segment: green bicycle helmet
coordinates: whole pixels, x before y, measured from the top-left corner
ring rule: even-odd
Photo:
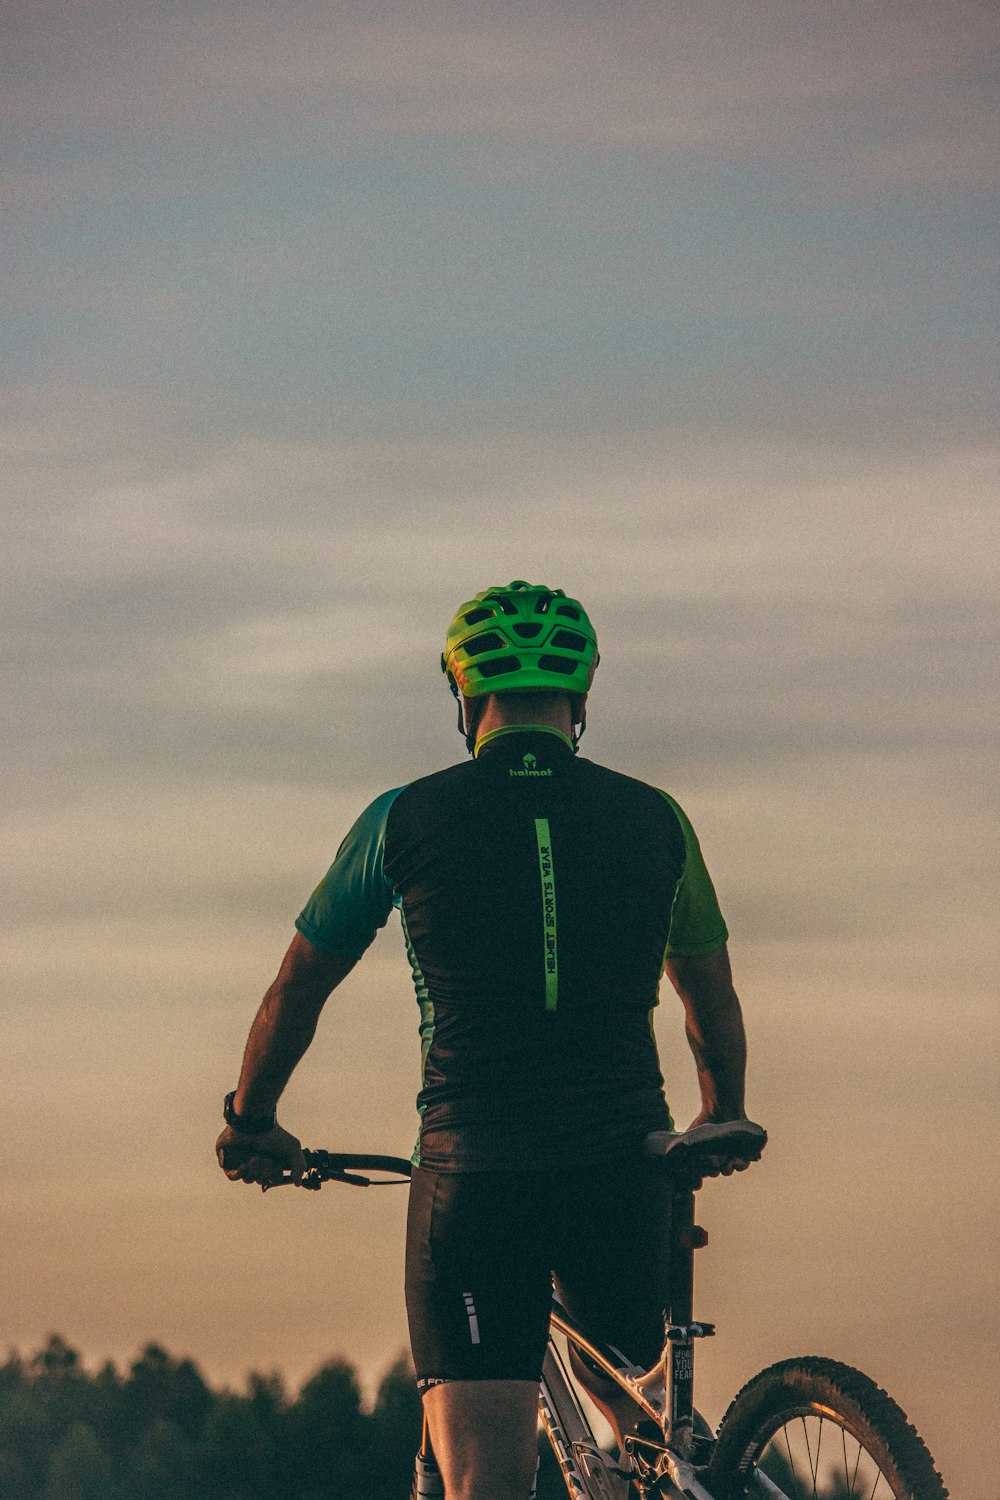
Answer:
[[[599,659],[595,630],[581,604],[560,590],[516,580],[507,585],[489,587],[461,606],[449,628],[441,665],[455,696],[475,699],[493,693],[559,691],[581,696],[589,690]]]

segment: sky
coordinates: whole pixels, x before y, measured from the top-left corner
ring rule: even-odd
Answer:
[[[153,1337],[223,1381],[278,1366],[294,1381],[343,1352],[373,1381],[402,1347],[402,1193],[255,1194],[224,1183],[211,1152],[250,1020],[304,904],[353,818],[376,794],[464,755],[437,661],[448,619],[475,590],[516,577],[558,585],[584,600],[603,652],[583,753],[669,789],[697,826],[727,919],[750,1040],[749,1109],[772,1133],[761,1167],[703,1192],[699,1308],[721,1331],[701,1357],[699,1402],[711,1420],[759,1366],[794,1353],[826,1353],[863,1367],[893,1392],[924,1434],[956,1500],[996,1500],[996,1269],[996,738],[999,12],[985,0],[754,0],[359,4],[12,0],[2,8],[4,691],[6,703],[5,1083],[0,1348],[32,1349],[56,1329],[91,1359],[128,1358]],[[418,1019],[398,930],[387,930],[334,999],[282,1105],[282,1121],[314,1146],[408,1153],[415,1126]],[[677,1004],[665,992],[656,1023],[670,1099],[682,1124],[698,1107]]]

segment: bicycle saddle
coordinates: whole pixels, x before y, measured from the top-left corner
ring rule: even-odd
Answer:
[[[646,1155],[662,1159],[670,1157],[671,1162],[696,1170],[704,1170],[706,1174],[721,1170],[723,1164],[735,1161],[754,1161],[759,1159],[767,1141],[767,1134],[763,1127],[749,1120],[734,1120],[700,1125],[685,1132],[655,1131],[646,1136],[643,1146]]]

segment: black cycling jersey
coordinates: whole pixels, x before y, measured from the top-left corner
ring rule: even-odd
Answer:
[[[367,947],[395,904],[400,910],[421,1009],[423,1082],[418,1101],[422,1124],[415,1161],[438,1172],[556,1167],[622,1159],[649,1130],[670,1125],[651,1022],[665,956],[703,954],[723,946],[728,936],[692,828],[676,802],[655,788],[575,756],[568,740],[555,729],[508,727],[484,738],[471,760],[382,795],[358,820],[296,923],[303,935],[327,951],[357,958]]]

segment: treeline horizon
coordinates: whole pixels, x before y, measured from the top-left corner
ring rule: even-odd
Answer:
[[[54,1333],[42,1348],[27,1357],[12,1351],[0,1367],[0,1500],[353,1500],[408,1500],[414,1459],[421,1437],[421,1405],[408,1355],[402,1352],[380,1378],[373,1398],[366,1403],[356,1366],[342,1354],[327,1360],[291,1396],[281,1374],[251,1372],[240,1390],[211,1386],[191,1357],[174,1358],[161,1344],[149,1341],[124,1372],[108,1359],[91,1374],[78,1351]],[[538,1500],[564,1500],[565,1488],[546,1443],[538,1485]]]
[[[78,1351],[54,1333],[40,1350],[26,1357],[13,1350],[0,1367],[0,1500],[356,1500],[410,1500],[414,1456],[421,1442],[422,1410],[408,1353],[401,1352],[381,1377],[372,1400],[365,1401],[356,1366],[341,1354],[326,1361],[290,1396],[282,1374],[250,1372],[239,1391],[226,1386],[213,1389],[191,1357],[174,1358],[160,1343],[148,1342],[124,1373],[109,1359],[91,1374]],[[536,1500],[566,1500],[566,1488],[548,1443],[541,1440]],[[799,1493],[801,1484],[779,1453],[772,1455],[768,1473],[789,1493]],[[818,1500],[852,1500],[851,1488],[834,1483],[818,1492]]]

